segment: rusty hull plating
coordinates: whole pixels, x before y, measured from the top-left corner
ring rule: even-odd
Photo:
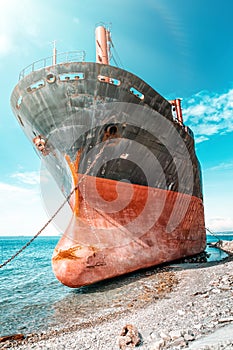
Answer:
[[[177,192],[169,191],[137,185],[133,185],[133,197],[127,207],[116,213],[108,214],[89,206],[80,193],[76,192],[76,196],[79,196],[79,206],[78,215],[76,210],[66,231],[55,248],[52,259],[53,270],[57,278],[64,284],[70,287],[78,287],[123,274],[139,269],[174,260],[184,256],[194,255],[205,249],[205,234],[203,208],[202,200],[194,196],[190,199],[188,195],[182,194],[181,203],[178,211],[182,211],[185,200],[189,202],[188,210],[179,225],[171,232],[167,232],[167,224],[178,195]],[[119,182],[107,179],[103,179],[86,176],[84,181],[89,190],[89,195],[95,187],[107,203],[115,200],[116,192],[123,199],[132,184],[121,182],[119,187]],[[142,234],[137,231],[137,226],[130,227],[130,223],[138,217],[145,208],[149,193],[156,199],[157,206],[149,207],[143,217],[142,227],[147,225],[147,216],[159,217],[150,229]],[[88,198],[92,203],[96,198]],[[164,206],[161,213],[161,202]]]

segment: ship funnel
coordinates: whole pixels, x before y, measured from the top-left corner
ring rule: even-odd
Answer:
[[[96,62],[98,63],[105,64],[109,64],[109,59],[110,41],[111,43],[110,35],[110,31],[108,30],[103,26],[98,26],[95,31],[96,51]]]

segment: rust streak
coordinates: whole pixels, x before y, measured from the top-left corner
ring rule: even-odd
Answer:
[[[80,149],[77,153],[77,154],[76,158],[74,162],[71,161],[70,156],[66,154],[65,157],[66,160],[69,166],[72,176],[74,184],[74,186],[75,188],[78,184],[78,171],[81,154],[82,150]],[[73,210],[76,215],[78,215],[79,209],[79,196],[77,188],[75,191],[75,202]]]
[[[83,248],[80,246],[76,246],[71,248],[70,248],[66,250],[62,250],[58,251],[57,255],[52,258],[53,260],[68,259],[78,259],[79,257],[75,254],[77,250],[79,250]]]

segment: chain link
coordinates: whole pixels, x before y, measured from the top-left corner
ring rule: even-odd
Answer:
[[[206,230],[214,237],[219,241],[221,241],[221,239],[214,234],[209,228],[205,227]]]

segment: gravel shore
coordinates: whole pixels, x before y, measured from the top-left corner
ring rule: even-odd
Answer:
[[[184,348],[201,350],[216,349],[233,349],[233,258],[230,257],[221,262],[191,263],[174,264],[158,269],[151,269],[141,272],[134,278],[130,275],[122,281],[127,281],[123,287],[123,297],[119,299],[119,293],[109,306],[107,312],[94,314],[83,322],[73,320],[71,325],[69,314],[65,315],[63,326],[59,329],[49,331],[43,334],[32,334],[20,342],[15,341],[0,343],[0,349],[15,348],[22,350],[31,349],[54,349],[58,350],[67,349],[85,350],[89,349],[112,350],[119,350],[119,336],[124,326],[131,324],[138,330],[141,341],[137,348],[141,350],[178,349]],[[133,349],[121,343],[121,350]]]

